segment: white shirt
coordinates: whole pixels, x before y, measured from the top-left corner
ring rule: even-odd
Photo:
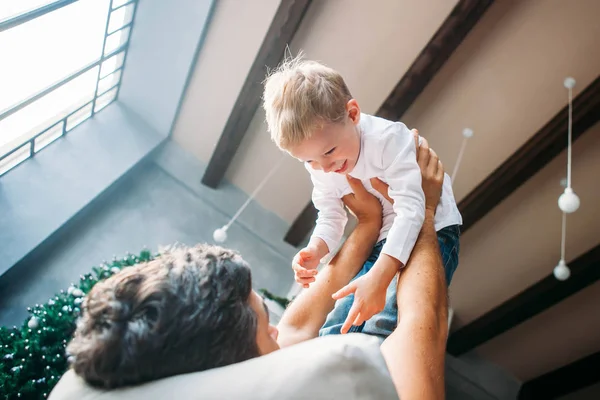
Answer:
[[[415,244],[424,220],[425,210],[425,199],[421,184],[421,172],[416,160],[416,149],[412,133],[403,123],[390,121],[361,113],[359,128],[361,139],[361,149],[357,163],[350,175],[361,180],[366,189],[377,197],[383,204],[383,222],[378,241],[388,238],[381,252],[395,258],[405,265]],[[331,251],[339,245],[347,222],[347,215],[341,198],[352,191],[344,175],[335,173],[326,173],[320,170],[315,170],[306,162],[305,166],[310,173],[314,187],[312,197],[313,203],[319,212],[317,221],[312,236],[322,239]],[[436,211],[435,226],[436,231],[448,226],[462,224],[462,218],[455,201],[449,176],[445,174],[441,199]],[[372,187],[369,179],[377,177],[389,185],[388,195],[394,200],[394,206]]]

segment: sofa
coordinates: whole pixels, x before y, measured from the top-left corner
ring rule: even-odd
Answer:
[[[322,337],[280,350],[268,355],[225,367],[199,372],[175,376],[131,387],[108,391],[97,389],[89,386],[71,370],[65,373],[50,395],[49,400],[140,400],[161,399],[184,400],[206,400],[239,399],[249,400],[352,399],[361,400],[374,399],[385,400],[398,398],[380,350],[381,340],[362,333]]]

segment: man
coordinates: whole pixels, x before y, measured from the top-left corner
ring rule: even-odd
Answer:
[[[84,302],[82,315],[73,339],[66,350],[73,356],[72,369],[91,385],[108,388],[137,384],[170,376],[228,365],[273,352],[280,348],[315,338],[334,302],[332,295],[347,284],[364,262],[377,238],[381,225],[381,204],[357,180],[350,180],[354,193],[344,198],[345,205],[357,216],[358,225],[335,258],[319,275],[314,285],[298,297],[285,312],[277,329],[269,324],[267,310],[262,299],[252,290],[250,269],[241,257],[234,252],[214,246],[202,245],[191,248],[173,248],[148,264],[130,267],[94,287]],[[435,154],[424,141],[418,152],[427,207],[424,225],[407,267],[400,274],[397,294],[399,317],[397,329],[381,344],[381,350],[399,396],[404,399],[436,399],[444,397],[443,373],[445,345],[447,334],[447,305],[446,284],[433,222],[442,187],[443,169]],[[374,183],[386,197],[388,188],[379,182]],[[349,319],[357,312],[358,305],[350,310]]]

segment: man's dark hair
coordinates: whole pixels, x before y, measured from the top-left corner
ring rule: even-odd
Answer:
[[[66,351],[75,358],[71,364],[75,372],[89,383],[97,387],[110,388],[136,384],[165,377],[223,366],[249,359],[259,355],[256,339],[257,316],[249,303],[251,288],[251,272],[246,262],[235,252],[212,245],[199,245],[193,248],[179,247],[168,250],[151,262],[130,267],[95,285],[83,302],[82,312],[74,336]]]

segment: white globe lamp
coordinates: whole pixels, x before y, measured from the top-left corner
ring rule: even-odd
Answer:
[[[224,243],[227,239],[227,227],[225,226],[215,230],[213,233],[213,238],[215,242],[220,243]]]
[[[559,197],[558,202],[559,207],[563,212],[568,213],[572,213],[578,210],[580,204],[580,200],[578,196],[574,192],[571,188],[567,187],[564,191],[564,193]]]
[[[567,280],[570,276],[570,270],[563,259],[561,259],[555,268],[554,267],[553,273],[556,279],[562,281],[563,281]]]

